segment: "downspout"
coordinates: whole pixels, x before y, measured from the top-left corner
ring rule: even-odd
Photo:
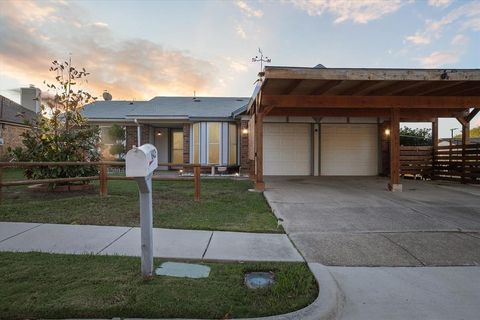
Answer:
[[[137,125],[137,145],[138,147],[141,146],[141,128],[140,124],[139,124],[137,119],[134,119],[134,121]]]

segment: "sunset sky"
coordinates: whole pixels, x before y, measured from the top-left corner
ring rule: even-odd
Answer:
[[[202,96],[250,96],[259,66],[250,61],[260,47],[272,60],[271,65],[312,66],[321,63],[327,67],[466,68],[480,68],[480,1],[438,0],[396,1],[370,0],[344,1],[340,0],[218,1],[4,1],[0,2],[0,94],[19,102],[18,88],[32,84],[44,89],[42,82],[53,78],[48,71],[50,60],[67,59],[71,55],[74,65],[85,68],[92,73],[87,88],[98,97],[107,88],[115,99],[148,99],[160,95],[193,95],[193,91]],[[459,126],[457,120],[444,120],[441,124],[441,136],[448,136],[450,128]],[[473,120],[475,125],[480,125],[479,117]]]

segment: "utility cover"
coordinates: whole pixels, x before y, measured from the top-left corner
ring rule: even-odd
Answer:
[[[170,262],[165,262],[160,265],[160,267],[155,270],[155,274],[158,275],[177,277],[192,278],[208,278],[210,271],[210,267],[204,265],[184,263]]]
[[[274,278],[274,274],[271,272],[253,272],[245,274],[245,283],[249,289],[255,289],[264,288],[273,285],[275,281]]]

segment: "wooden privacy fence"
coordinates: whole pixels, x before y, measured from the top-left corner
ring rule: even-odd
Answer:
[[[98,162],[0,162],[0,196],[3,187],[59,183],[80,182],[86,181],[99,180],[99,190],[100,196],[104,197],[108,195],[107,184],[108,180],[133,180],[132,177],[108,175],[108,167],[121,167],[125,166],[125,162],[115,161],[102,161]],[[82,177],[57,178],[49,179],[38,179],[7,181],[2,181],[2,172],[3,168],[18,168],[41,167],[58,167],[61,166],[99,166],[99,175],[94,176]],[[194,201],[200,201],[200,169],[205,166],[198,164],[159,163],[158,166],[163,166],[189,168],[193,168],[193,177],[181,177],[153,176],[151,180],[158,181],[194,181]]]
[[[403,175],[412,175],[416,176],[419,175],[425,178],[431,178],[432,173],[432,169],[433,149],[431,146],[401,146],[400,151],[400,173]]]
[[[424,178],[456,181],[464,183],[480,184],[480,144],[471,144],[467,145],[459,145],[431,147],[408,147],[402,146],[400,152],[401,175],[419,175]]]
[[[434,167],[433,178],[437,179],[459,181],[463,183],[480,183],[480,144],[471,144],[469,145],[440,146],[435,149],[433,163]]]

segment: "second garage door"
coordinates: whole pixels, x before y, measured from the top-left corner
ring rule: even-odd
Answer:
[[[311,124],[275,123],[264,123],[264,175],[311,175]]]
[[[321,175],[349,175],[353,176],[358,175],[365,176],[378,175],[378,128],[376,124],[321,124]]]

